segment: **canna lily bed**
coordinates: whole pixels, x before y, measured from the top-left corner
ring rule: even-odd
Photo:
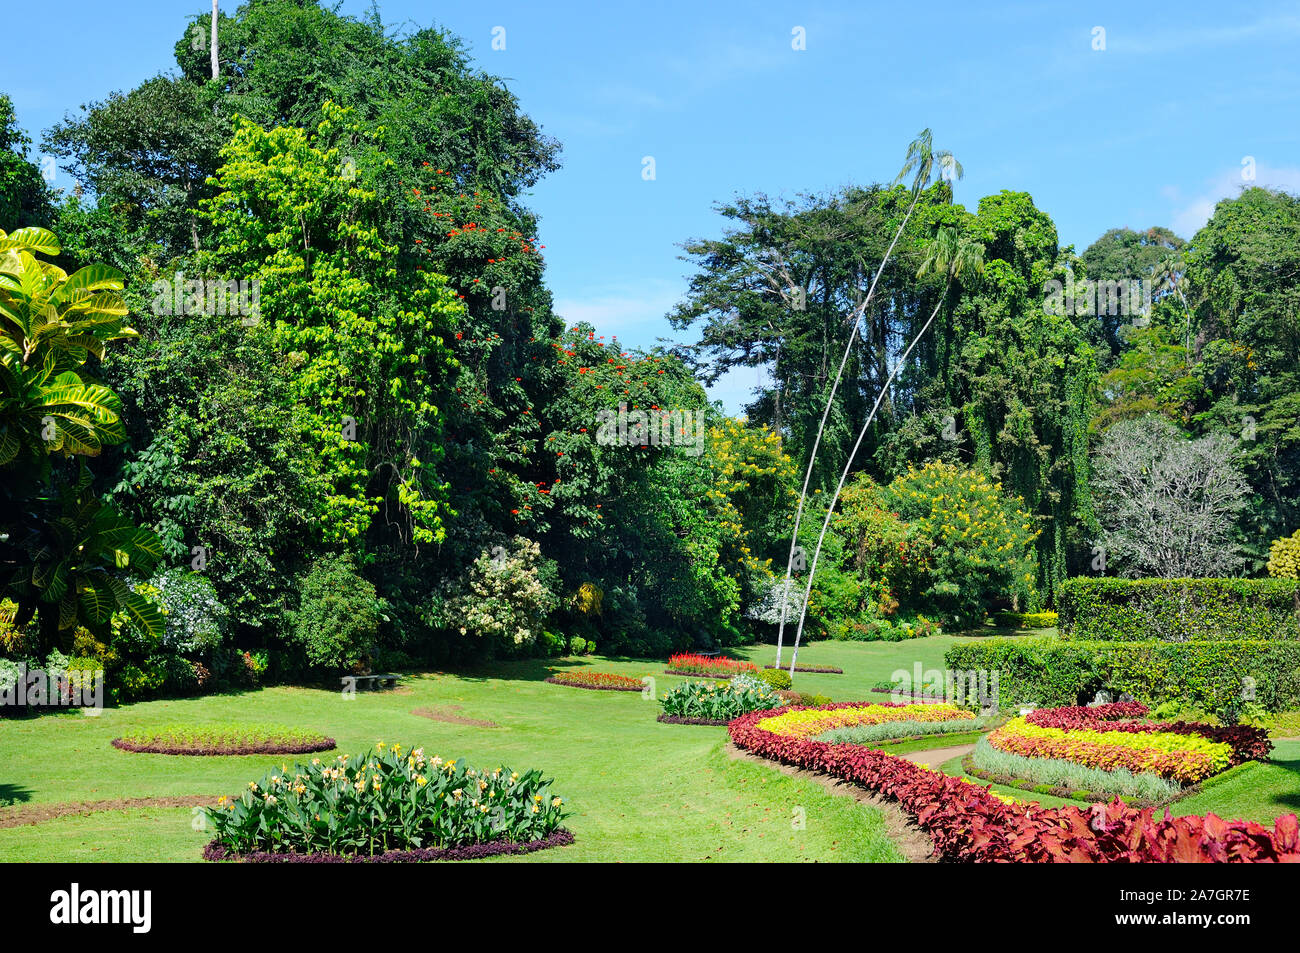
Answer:
[[[1300,862],[1300,823],[1294,813],[1277,818],[1272,829],[1247,821],[1225,821],[1214,815],[1173,817],[1157,815],[1153,809],[1130,807],[1118,799],[1086,809],[1075,807],[1048,808],[1007,799],[978,784],[932,771],[910,761],[863,745],[830,743],[799,734],[783,734],[771,729],[786,724],[775,720],[798,709],[752,712],[734,720],[728,729],[733,745],[757,756],[836,777],[898,802],[932,841],[937,855],[950,861],[985,862]],[[1258,748],[1246,732],[1220,728],[1220,739],[1232,744],[1240,756]],[[1060,722],[1043,711],[1038,723]]]
[[[206,813],[217,835],[203,851],[206,860],[280,863],[405,862],[472,859],[503,854],[518,854],[573,843],[573,835],[561,825],[568,813],[539,770],[517,772],[503,766],[490,771],[475,769],[456,759],[426,756],[422,749],[380,742],[367,753],[275,767],[233,799],[224,797]]]

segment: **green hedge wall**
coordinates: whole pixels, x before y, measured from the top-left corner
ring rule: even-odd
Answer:
[[[1120,579],[1101,577],[1074,577],[1064,581],[1058,605],[1062,638],[1085,640],[1158,640],[1170,642],[1221,640],[1300,640],[1300,581],[1283,579]]]
[[[1211,641],[1182,643],[1156,641],[1088,641],[1022,637],[1018,638],[992,638],[956,643],[944,657],[948,669],[998,672],[999,701],[1003,707],[1033,702],[1044,707],[1088,702],[1103,688],[1116,697],[1125,692],[1151,708],[1165,701],[1180,701],[1214,712],[1241,701],[1245,677],[1254,679],[1254,702],[1269,711],[1300,710],[1300,642],[1272,640]]]

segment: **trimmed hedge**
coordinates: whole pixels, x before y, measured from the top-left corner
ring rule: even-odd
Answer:
[[[1244,678],[1254,679],[1254,702],[1269,711],[1300,709],[1300,642],[1276,640],[1248,640],[1177,643],[1157,641],[1090,641],[1029,637],[983,639],[955,644],[944,656],[948,668],[956,670],[984,669],[998,673],[999,702],[1002,707],[1031,703],[1046,707],[1088,703],[1103,688],[1115,695],[1127,694],[1149,707],[1175,699],[1213,712],[1240,705]]]
[[[1049,611],[1034,613],[1027,613],[1005,611],[994,613],[993,618],[995,626],[1026,629],[1026,628],[1048,628],[1057,626],[1059,622],[1058,613]]]
[[[1300,581],[1284,579],[1122,579],[1103,577],[1074,577],[1064,581],[1059,599],[1061,637],[1067,639],[1120,641],[1151,638],[1169,642],[1224,640],[1300,640]]]

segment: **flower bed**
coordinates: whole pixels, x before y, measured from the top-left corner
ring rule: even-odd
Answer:
[[[797,673],[836,674],[843,674],[843,669],[828,665],[797,665],[793,670]],[[788,671],[790,669],[780,666],[771,664],[763,666],[766,669],[779,669]]]
[[[551,794],[549,783],[537,769],[521,774],[502,767],[488,773],[412,749],[380,743],[370,752],[323,762],[320,758],[269,772],[232,801],[223,797],[217,807],[206,811],[217,832],[205,855],[208,859],[277,860],[405,860],[454,859],[515,852],[568,841],[555,837],[565,816],[562,799]]]
[[[1215,816],[1156,817],[1152,809],[1130,808],[1118,800],[1086,811],[1073,806],[1045,809],[1036,804],[1011,803],[979,785],[922,768],[908,760],[858,745],[835,745],[800,737],[785,736],[759,727],[759,723],[781,713],[753,712],[732,722],[728,730],[733,744],[758,756],[837,777],[899,802],[931,839],[939,856],[952,860],[990,862],[1300,862],[1300,823],[1294,813],[1277,819],[1272,830],[1253,822],[1223,820]]]
[[[1122,768],[1106,769],[1090,767],[1067,759],[1027,757],[996,749],[985,736],[977,742],[973,752],[963,760],[963,771],[982,780],[1091,803],[1119,796],[1134,806],[1163,805],[1184,796],[1196,787],[1184,787],[1177,781],[1149,772],[1135,772]]]
[[[764,730],[788,737],[808,738],[835,729],[861,725],[877,725],[889,722],[907,722],[914,723],[963,720],[974,726],[975,716],[969,712],[946,703],[926,704],[914,704],[847,702],[812,708],[791,708],[764,720],[760,725]]]
[[[307,753],[330,750],[335,747],[334,739],[314,732],[274,725],[192,725],[174,724],[137,730],[112,740],[112,745],[121,750],[137,753],[153,753],[173,755],[206,756]]]
[[[931,721],[911,719],[879,722],[875,724],[861,724],[831,729],[816,735],[817,740],[842,744],[883,745],[929,737],[976,732],[986,729],[993,718],[960,718]]]
[[[752,676],[740,675],[729,684],[700,681],[688,682],[669,689],[661,700],[663,711],[658,720],[666,723],[681,724],[702,724],[725,725],[733,719],[751,711],[776,708],[787,703],[775,691]]]
[[[723,679],[731,678],[739,674],[756,674],[759,668],[753,663],[721,656],[706,656],[691,654],[676,654],[671,656],[665,674],[696,676]]]
[[[494,841],[453,848],[427,848],[412,850],[389,851],[376,855],[343,855],[320,852],[310,853],[254,851],[242,854],[233,853],[214,840],[204,847],[203,859],[216,862],[233,861],[253,863],[402,863],[471,860],[494,856],[526,854],[552,847],[571,845],[575,839],[571,832],[561,828],[539,840],[523,843],[504,841]]]
[[[557,672],[544,680],[548,683],[592,690],[627,691],[639,692],[644,690],[644,686],[640,678],[610,673],[574,671]]]

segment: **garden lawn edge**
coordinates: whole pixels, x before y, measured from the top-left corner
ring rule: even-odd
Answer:
[[[839,745],[778,735],[757,727],[757,722],[787,709],[778,709],[745,714],[729,724],[729,735],[736,746],[773,761],[824,772],[862,786],[899,802],[934,842],[937,851],[948,860],[980,862],[1300,862],[1300,822],[1294,813],[1276,818],[1273,830],[1249,821],[1226,821],[1215,816],[1156,817],[1152,808],[1131,808],[1118,799],[1088,812],[1076,807],[1044,808],[1036,804],[1006,803],[985,786],[925,769],[905,759],[858,745]]]
[[[567,846],[575,842],[574,834],[566,829],[560,828],[540,840],[523,843],[496,841],[451,848],[431,848],[389,851],[379,855],[352,855],[323,853],[270,852],[258,851],[240,854],[229,851],[215,840],[204,847],[203,859],[214,862],[275,863],[407,863],[473,860],[496,856],[526,854],[553,847]]]
[[[332,750],[337,746],[334,738],[324,737],[318,741],[299,744],[266,744],[235,746],[185,746],[137,744],[121,738],[115,738],[110,742],[114,747],[127,752],[136,753],[148,753],[179,756],[230,756],[310,753]]]

